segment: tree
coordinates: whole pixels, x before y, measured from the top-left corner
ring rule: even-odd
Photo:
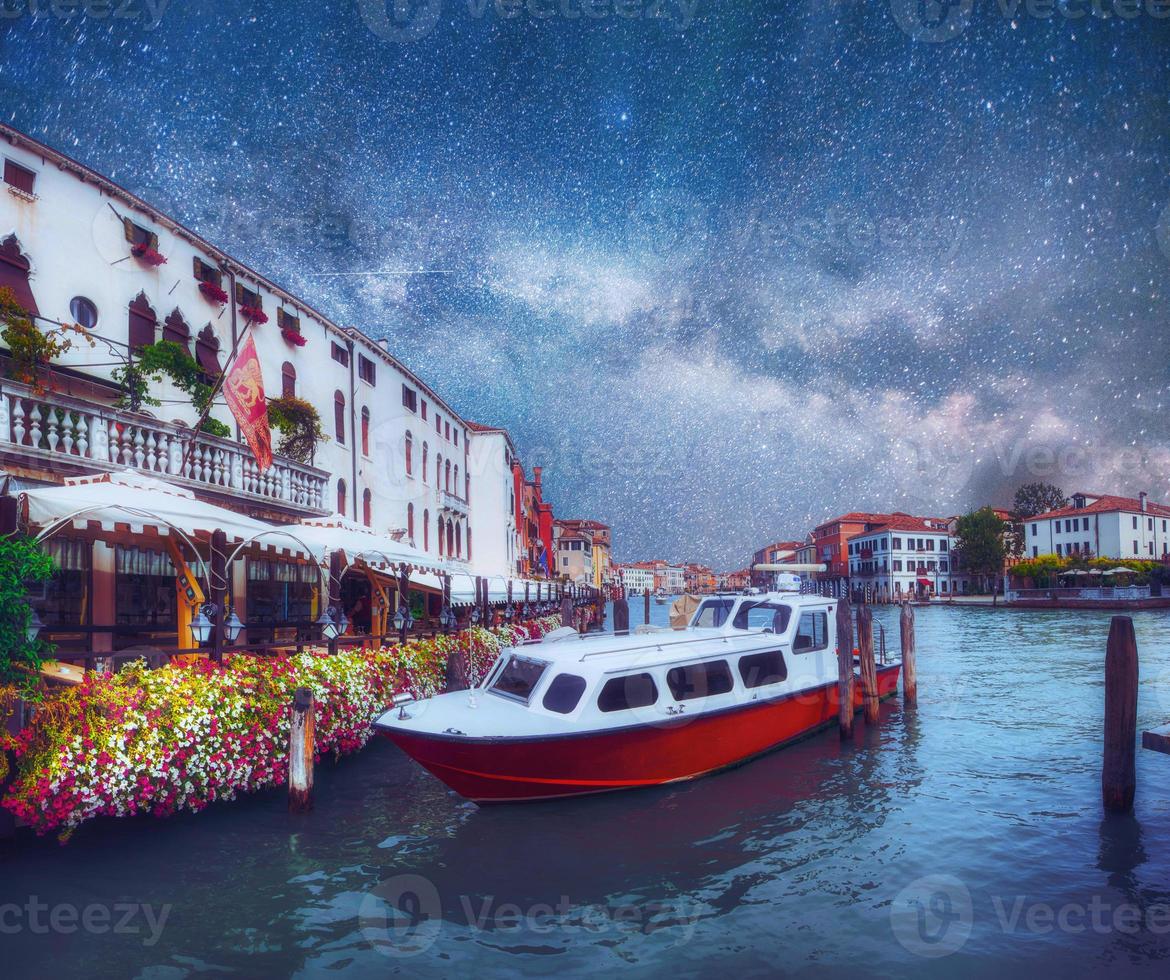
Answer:
[[[962,516],[957,520],[955,552],[965,571],[982,578],[996,578],[1002,571],[1006,554],[1005,535],[1008,525],[996,515],[991,507],[984,508]]]
[[[1039,514],[1067,506],[1069,502],[1062,489],[1055,485],[1042,482],[1021,485],[1015,492],[1013,508],[1013,519],[1010,530],[1009,545],[1011,554],[1015,557],[1023,557],[1025,546],[1024,524],[1031,518]]]
[[[1041,482],[1023,484],[1015,491],[1013,514],[1018,520],[1023,521],[1042,513],[1068,506],[1069,502],[1061,487]]]

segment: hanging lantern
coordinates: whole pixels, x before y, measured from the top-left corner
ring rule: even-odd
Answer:
[[[233,609],[225,622],[226,635],[229,643],[235,643],[245,626]]]
[[[198,646],[204,644],[211,638],[214,627],[214,621],[217,611],[214,604],[206,603],[200,607],[198,612],[193,618],[190,624],[190,628],[194,642]]]
[[[44,623],[40,618],[35,608],[31,608],[29,620],[26,630],[27,641],[31,644],[35,642],[39,634],[44,627]]]
[[[477,607],[475,607],[471,614],[470,620],[472,624],[479,624],[481,617],[480,609]]]

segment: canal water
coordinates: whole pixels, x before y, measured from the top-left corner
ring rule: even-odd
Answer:
[[[1135,816],[1104,818],[1099,802],[1104,646],[1110,617],[1101,613],[1009,612],[984,608],[918,608],[920,706],[910,713],[889,702],[876,729],[859,722],[851,744],[829,731],[728,773],[673,787],[527,806],[479,809],[462,801],[382,740],[351,760],[319,769],[316,811],[290,817],[282,793],[273,792],[166,821],[109,822],[84,828],[68,846],[28,839],[0,850],[0,942],[5,974],[169,978],[199,975],[375,977],[390,974],[479,977],[613,972],[633,976],[769,975],[878,977],[1166,976],[1170,971],[1170,757],[1139,750]],[[1170,640],[1162,612],[1135,615],[1142,667],[1138,728],[1170,721]],[[896,609],[874,611],[896,647]]]

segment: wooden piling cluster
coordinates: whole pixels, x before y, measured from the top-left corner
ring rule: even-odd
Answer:
[[[854,704],[853,641],[853,618],[848,598],[844,596],[838,602],[836,614],[838,669],[839,673],[838,680],[839,731],[842,738],[850,738],[853,732]]]

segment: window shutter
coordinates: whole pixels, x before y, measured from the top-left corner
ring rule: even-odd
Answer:
[[[6,287],[12,291],[16,300],[26,312],[34,316],[39,315],[39,311],[29,283],[30,261],[22,254],[19,243],[14,234],[0,242],[0,287]]]
[[[146,299],[144,294],[140,293],[131,303],[129,307],[128,334],[128,345],[132,353],[155,342],[155,331],[157,324],[157,317]]]

